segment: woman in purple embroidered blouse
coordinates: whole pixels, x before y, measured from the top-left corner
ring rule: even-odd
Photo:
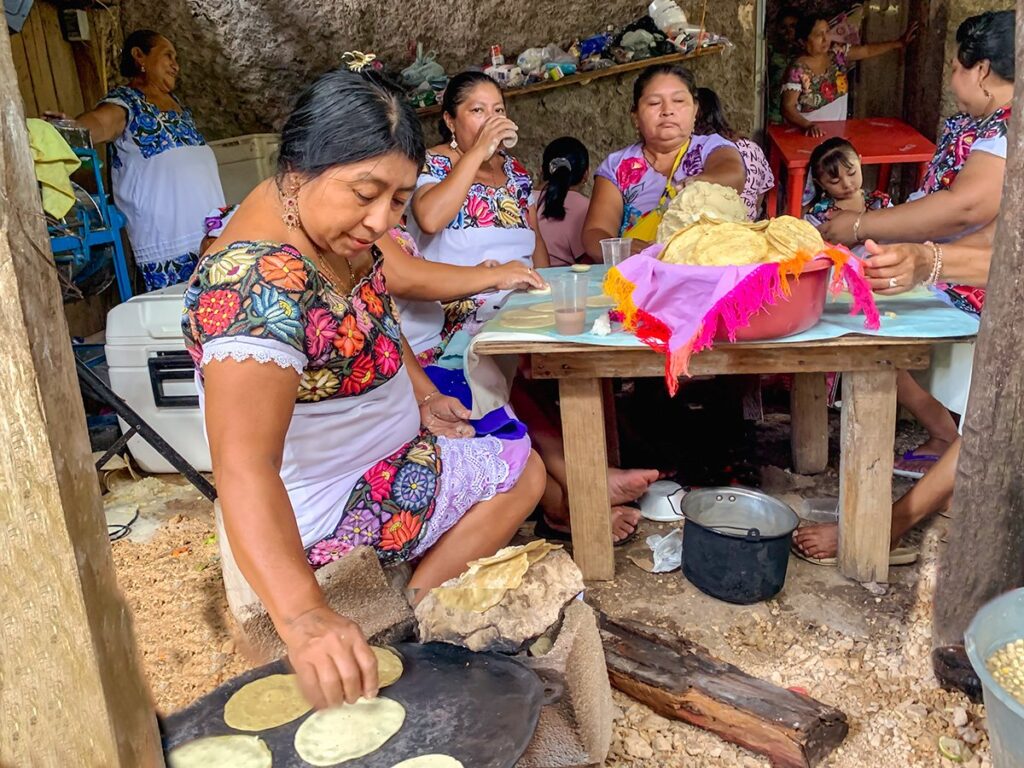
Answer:
[[[718,135],[694,135],[694,128],[697,115],[695,78],[689,70],[679,65],[651,65],[641,73],[634,85],[632,118],[640,137],[639,142],[611,154],[598,168],[582,240],[588,254],[595,259],[601,259],[600,240],[625,234],[645,215],[660,207],[666,190],[669,198],[684,185],[697,179],[732,187],[742,193],[745,183],[745,172],[742,159],[735,145]],[[648,246],[648,242],[634,238],[633,249],[634,253]],[[667,191],[670,174],[673,183]]]

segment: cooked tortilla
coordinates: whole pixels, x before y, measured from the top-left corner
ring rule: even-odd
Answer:
[[[261,731],[283,725],[294,720],[309,711],[312,707],[304,698],[298,686],[296,674],[275,674],[248,683],[233,694],[226,703],[224,710],[224,721],[231,728],[244,731]]]
[[[441,754],[430,754],[411,758],[393,766],[393,768],[464,768],[464,764],[450,756]]]
[[[499,316],[499,323],[506,328],[521,330],[536,329],[554,325],[554,312],[537,312],[530,309],[513,309],[502,312]]]
[[[375,646],[371,646],[377,660],[379,688],[383,688],[392,685],[400,679],[404,670],[403,664],[399,656],[389,649]]]
[[[315,712],[301,724],[296,733],[294,743],[296,752],[300,758],[311,765],[320,767],[331,766],[365,756],[378,750],[401,729],[406,715],[404,707],[396,701],[383,697],[370,700],[361,698],[354,704],[347,704]]]
[[[674,234],[701,219],[706,219],[724,222],[745,222],[748,218],[748,211],[746,205],[734,188],[698,180],[688,185],[674,197],[664,214],[658,229],[656,242],[666,243]]]
[[[168,768],[209,768],[213,766],[222,766],[226,768],[272,768],[272,754],[269,748],[259,737],[246,735],[222,735],[202,738],[186,743],[170,751],[168,755]]]

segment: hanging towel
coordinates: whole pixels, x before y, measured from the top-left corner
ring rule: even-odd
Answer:
[[[58,219],[63,219],[74,205],[76,198],[69,176],[80,167],[81,162],[55,127],[45,120],[30,118],[27,123],[36,177],[42,188],[42,202],[44,211]]]

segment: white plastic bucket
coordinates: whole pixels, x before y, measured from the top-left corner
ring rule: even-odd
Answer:
[[[982,684],[994,768],[1019,768],[1024,765],[1024,706],[997,683],[987,668],[986,661],[1007,643],[1024,638],[1024,587],[1004,594],[994,599],[981,608],[972,621],[965,635],[966,652]]]

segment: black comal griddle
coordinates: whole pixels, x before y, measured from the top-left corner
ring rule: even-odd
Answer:
[[[401,655],[405,671],[399,681],[379,693],[404,705],[407,715],[402,729],[375,753],[339,764],[347,768],[390,768],[403,760],[425,754],[442,753],[460,760],[468,768],[513,768],[532,739],[545,698],[545,688],[537,674],[509,657],[488,653],[475,653],[463,648],[440,643],[421,644],[403,643],[392,647]],[[308,768],[309,764],[299,758],[294,749],[295,733],[308,714],[284,725],[256,733],[237,731],[224,724],[223,708],[230,696],[245,684],[269,675],[290,672],[282,660],[241,674],[161,722],[165,753],[181,744],[205,736],[247,733],[261,737],[272,751],[274,768]]]

